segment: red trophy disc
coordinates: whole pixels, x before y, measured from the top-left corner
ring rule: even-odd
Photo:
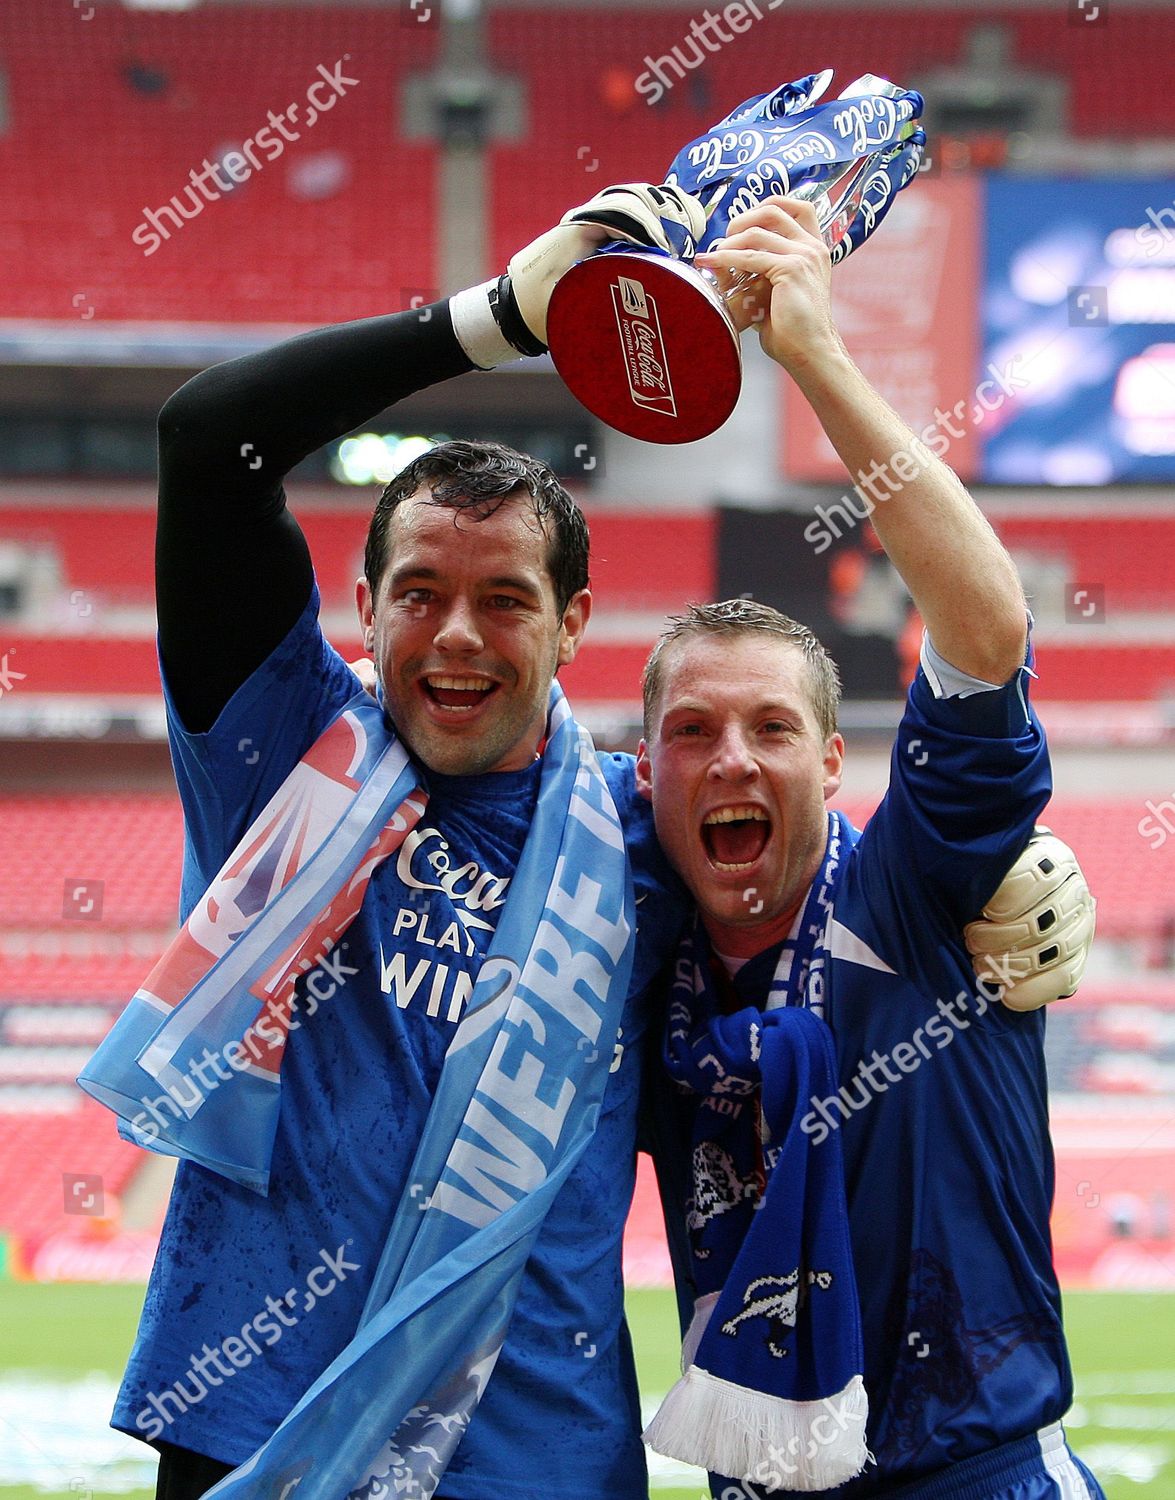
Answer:
[[[572,394],[599,419],[620,432],[650,442],[674,445],[708,436],[727,420],[739,399],[742,374],[740,339],[715,284],[700,272],[668,256],[643,253],[608,252],[580,262],[560,279],[550,299],[547,322],[549,347],[560,375]]]

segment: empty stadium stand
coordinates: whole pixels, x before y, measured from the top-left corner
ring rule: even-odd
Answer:
[[[144,1161],[143,1153],[118,1139],[108,1113],[84,1098],[72,1080],[176,928],[182,826],[174,796],[138,794],[94,796],[4,797],[0,819],[0,1227],[31,1245],[58,1231],[93,1232],[95,1221],[114,1205]]]
[[[806,10],[789,4],[709,56],[697,71],[654,65],[679,45],[687,61],[694,55],[688,43],[690,12],[637,6],[595,11],[511,7],[491,14],[491,49],[498,68],[521,71],[527,80],[532,119],[543,124],[543,152],[524,141],[493,146],[493,260],[502,262],[518,245],[556,220],[568,205],[568,181],[578,175],[585,197],[603,183],[642,180],[667,169],[676,152],[747,97],[836,61],[840,86],[869,71],[915,87],[929,68],[963,62],[967,35],[977,24],[993,20],[991,11],[972,5],[926,8]],[[998,18],[1011,34],[1014,60],[1024,67],[1062,74],[1071,84],[1070,129],[1078,137],[1167,136],[1171,132],[1154,58],[1168,53],[1175,36],[1175,17],[1159,7],[1114,12],[1114,47],[1091,47],[1081,28],[1058,26],[1056,11],[1044,8],[998,11]],[[574,71],[551,66],[551,59],[572,53],[578,61]],[[657,76],[671,83],[658,103],[651,100]],[[1129,121],[1122,115],[1123,98],[1132,100]],[[643,90],[633,81],[648,73]]]
[[[1128,645],[1094,638],[1085,645],[1040,634],[1037,638],[1038,683],[1033,690],[1034,701],[1042,705],[1055,701],[1111,704],[1163,700],[1175,699],[1175,643],[1145,641]],[[652,639],[625,644],[600,643],[598,635],[566,673],[567,688],[586,700],[634,698],[636,685]]]
[[[1098,901],[1097,930],[1102,939],[1136,939],[1157,934],[1175,913],[1175,837],[1164,837],[1159,846],[1139,833],[1139,824],[1148,814],[1142,799],[1105,797],[1058,797],[1048,804],[1042,819],[1078,852],[1091,889]],[[860,827],[873,810],[873,799],[838,799],[836,804]],[[1103,986],[1092,990],[1094,1007],[1119,1002],[1126,997]],[[1155,992],[1153,1003],[1169,1009],[1175,1001],[1175,981]],[[1175,804],[1171,804],[1170,827],[1175,833]]]
[[[158,674],[153,607],[153,510],[114,499],[109,505],[0,505],[0,540],[51,558],[51,580],[21,612],[0,623],[0,647],[24,677],[24,695],[157,699]],[[639,671],[665,616],[690,601],[713,597],[715,522],[711,511],[646,514],[591,510],[594,648],[566,675],[569,688],[585,699],[630,704],[639,696]],[[322,596],[324,625],[332,642],[349,658],[359,655],[361,646],[354,604],[354,584],[361,570],[367,511],[320,497],[297,511],[313,555]]]
[[[64,484],[48,488],[36,486],[41,503],[0,502],[0,540],[53,554],[56,576],[56,623],[67,622],[73,636],[95,630],[113,606],[153,606],[154,498],[147,491],[119,489],[62,504],[78,487]],[[597,609],[605,612],[670,610],[686,599],[708,597],[713,585],[714,520],[709,510],[645,513],[590,509],[593,590]],[[348,504],[330,491],[307,497],[300,493],[295,507],[313,556],[324,609],[354,611],[354,582],[362,571],[363,549],[374,492],[361,492]],[[47,491],[56,503],[43,503]],[[80,590],[72,606],[68,598]]]
[[[0,317],[313,324],[408,307],[411,293],[435,288],[435,146],[402,139],[397,128],[398,90],[404,75],[432,63],[437,26],[402,24],[400,8],[207,7],[181,15],[141,14],[119,5],[47,7],[38,0],[14,0],[0,12],[0,63],[6,74],[8,127],[0,132],[0,172],[7,186],[0,208],[0,259],[6,267]],[[147,234],[131,241],[147,210],[158,210],[189,187],[189,173],[258,137],[254,153],[261,166],[223,196],[177,227],[162,217],[170,237],[149,255]],[[357,82],[308,128],[306,91],[338,62]],[[276,129],[268,119],[293,103],[301,107]],[[206,234],[212,214],[222,221],[216,236]],[[231,252],[221,249],[227,222]]]
[[[143,1160],[143,1152],[117,1138],[106,1111],[89,1101],[68,1112],[42,1112],[32,1099],[21,1112],[0,1108],[0,1232],[11,1231],[34,1243],[56,1230],[85,1227],[113,1204],[106,1201],[122,1194]],[[72,1184],[82,1178],[77,1193]]]
[[[1172,576],[1172,563],[1175,558],[1175,515],[1135,511],[1125,494],[1110,509],[1104,495],[1097,498],[1095,514],[1069,510],[1068,506],[999,505],[993,521],[1002,540],[1022,565],[1046,561],[1062,565],[1066,577],[1078,585],[1094,583],[1104,589],[1106,614],[1169,610],[1175,602],[1175,580]]]
[[[119,1140],[107,1113],[83,1097],[72,1080],[175,929],[182,828],[174,797],[143,795],[4,797],[0,819],[0,1227],[33,1244],[54,1231],[87,1227],[99,1212],[89,1193],[73,1194],[70,1185],[76,1177],[99,1183],[97,1202],[120,1195],[144,1160],[141,1152]]]
[[[109,1117],[75,1090],[71,1080],[174,931],[182,835],[178,809],[169,795],[9,796],[0,805],[0,1225],[31,1244],[64,1228],[74,1232],[88,1223],[71,1184],[75,1178],[100,1181],[105,1194],[122,1195],[145,1158],[118,1140]],[[1048,1017],[1048,1053],[1053,1084],[1087,1120],[1118,1098],[1161,1106],[1175,1082],[1175,966],[1144,979],[1133,973],[1090,981],[1073,1000],[1054,1005]],[[1139,838],[1136,801],[1068,798],[1049,806],[1048,821],[1078,848],[1099,904],[1099,930],[1108,940],[1152,937],[1172,921],[1171,881],[1163,872],[1175,854]],[[648,1192],[641,1199],[628,1257],[634,1280],[663,1280],[666,1266]],[[845,799],[843,808],[858,824],[868,818],[874,799]],[[1094,1250],[1072,1262],[1084,1276]],[[1077,1217],[1074,1232],[1090,1230],[1090,1221]]]
[[[1058,1093],[1107,1095],[1120,1094],[1159,1097],[1169,1094],[1175,1081],[1175,973],[1150,979],[1135,978],[1128,982],[1087,981],[1071,1000],[1054,1005],[1049,1013],[1048,1050],[1051,1089]]]
[[[178,901],[179,864],[182,851],[182,828],[175,799],[160,795],[129,794],[100,796],[6,797],[0,828],[0,922],[4,930],[79,930],[93,924],[104,933],[166,927],[174,922]]]
[[[153,511],[144,492],[114,488],[104,504],[60,503],[71,489],[61,485],[56,503],[0,503],[0,540],[50,558],[49,581],[22,611],[8,616],[0,643],[36,693],[156,695],[157,673],[152,606]],[[994,516],[998,530],[1023,566],[1045,559],[1058,573],[1052,620],[1037,600],[1038,702],[1175,703],[1175,641],[1164,626],[1148,637],[1146,621],[1175,605],[1170,563],[1175,556],[1175,519],[1160,512],[1125,515],[1015,514],[1002,502]],[[567,683],[582,699],[616,703],[636,700],[641,666],[664,616],[691,600],[711,598],[715,574],[715,521],[708,509],[650,514],[590,510],[593,545],[593,589],[596,601],[591,646],[567,673]],[[353,600],[367,523],[366,499],[346,504],[324,491],[297,509],[315,560],[327,631],[343,653],[359,652]],[[1100,612],[1085,630],[1061,614],[1064,581],[1100,588]]]
[[[437,25],[399,7],[203,7],[179,14],[145,13],[119,5],[47,6],[39,0],[9,0],[0,14],[0,63],[6,72],[8,128],[0,131],[0,256],[6,266],[0,318],[313,324],[384,311],[436,290],[437,154],[433,141],[406,137],[401,124],[401,84],[437,63]],[[808,11],[790,6],[716,52],[650,108],[634,82],[684,40],[692,14],[688,9],[496,9],[488,20],[489,62],[525,84],[524,136],[491,146],[491,217],[486,271],[560,216],[580,183],[585,196],[602,183],[656,177],[680,147],[746,97],[836,58],[842,83],[868,70],[915,84],[928,68],[963,62],[968,32],[992,16],[982,8]],[[1085,29],[1059,26],[1053,8],[1001,11],[1019,65],[1062,74],[1070,83],[1070,128],[1077,137],[1164,134],[1169,128],[1161,70],[1175,35],[1171,13],[1158,7],[1116,11],[1112,47],[1092,47]],[[269,130],[253,151],[260,165],[215,201],[184,198],[190,175]],[[356,83],[310,124],[306,89],[339,61]],[[168,233],[151,254],[145,228],[149,210]],[[211,214],[228,230],[230,254],[204,232]],[[280,135],[269,119],[298,103]],[[161,212],[177,196],[192,217]],[[551,66],[561,56],[575,56],[575,70]]]

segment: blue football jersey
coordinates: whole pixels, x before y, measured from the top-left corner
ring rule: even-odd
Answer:
[[[1051,790],[1044,735],[1026,700],[1026,671],[1002,690],[938,699],[919,670],[896,738],[888,792],[863,832],[849,831],[836,874],[815,911],[828,941],[809,972],[807,1000],[819,1000],[836,1040],[838,1093],[813,1102],[802,1124],[818,1143],[833,1129],[841,1132],[852,1245],[862,1314],[869,1415],[866,1442],[876,1461],[861,1478],[834,1491],[837,1500],[860,1500],[1056,1422],[1070,1405],[1072,1388],[1048,1226],[1054,1185],[1043,1051],[1045,1012],[1016,1013],[978,986],[962,936],[1022,849]],[[777,945],[739,968],[733,982],[740,1004],[764,1004],[783,945]],[[661,1178],[681,1191],[682,1167],[670,1163]],[[685,1264],[679,1241],[674,1264]]]
[[[114,1416],[115,1427],[239,1464],[260,1446],[318,1375],[352,1338],[420,1137],[445,1054],[506,898],[536,803],[540,766],[464,778],[425,773],[430,799],[425,815],[398,852],[375,870],[359,913],[328,960],[303,981],[283,1065],[280,1115],[266,1199],[191,1163],[181,1162],[138,1332]],[[598,1128],[544,1223],[524,1277],[507,1338],[490,1382],[444,1480],[445,1494],[470,1500],[494,1496],[644,1499],[646,1480],[634,1370],[622,1306],[621,1235],[634,1181],[636,1100],[646,1021],[644,994],[675,942],[686,910],[683,895],[655,843],[650,806],[636,794],[631,756],[600,755],[633,860],[639,935],[636,963]],[[168,698],[169,733],[185,818],[184,917],[291,768],[357,689],[356,678],[321,634],[316,589],[295,628],[231,699],[208,734],[188,734]]]

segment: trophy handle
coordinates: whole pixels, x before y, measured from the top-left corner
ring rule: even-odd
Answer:
[[[863,198],[867,162],[853,163],[842,179],[831,185],[811,183],[803,184],[785,196],[812,203],[816,211],[821,236],[829,251],[833,251],[846,234]],[[719,288],[712,272],[703,270],[699,273],[710,282],[725,305],[726,311],[737,326],[738,322],[733,310],[735,302],[756,279],[752,272],[740,272],[728,285],[724,292]],[[835,196],[846,178],[851,180],[846,184],[843,196]]]

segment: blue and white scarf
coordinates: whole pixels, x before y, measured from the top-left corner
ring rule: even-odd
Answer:
[[[367,693],[360,693],[335,716],[255,819],[78,1078],[81,1087],[119,1116],[119,1134],[142,1147],[191,1160],[265,1195],[280,1103],[281,1072],[299,978],[330,955],[361,906],[373,869],[398,848],[423,813],[428,799],[402,746],[386,727],[381,708]],[[215,1082],[207,1077],[209,1057],[216,1067]]]
[[[769,1490],[825,1491],[854,1478],[866,1464],[862,1334],[849,1236],[839,1134],[832,1132],[817,1146],[800,1125],[813,1100],[836,1093],[836,1057],[830,1030],[806,1002],[813,991],[821,996],[830,893],[845,846],[845,829],[834,814],[822,867],[776,970],[773,997],[790,990],[791,1003],[724,1014],[701,926],[682,940],[671,998],[665,1059],[671,1077],[701,1097],[695,1120],[692,1167],[693,1195],[686,1208],[697,1301],[682,1353],[683,1373],[649,1425],[644,1440],[657,1452]]]
[[[504,1339],[522,1272],[548,1209],[591,1138],[599,1113],[632,969],[635,925],[632,879],[619,818],[590,740],[553,683],[537,807],[509,894],[466,1011],[449,1048],[419,1146],[356,1336],[312,1386],[261,1449],[209,1493],[214,1495],[332,1500],[345,1496],[433,1495],[492,1372]],[[268,951],[243,967],[245,992],[267,962]],[[317,852],[289,884],[315,868]],[[247,1004],[224,1022],[238,1027]],[[226,1140],[216,1150],[235,1154]]]

